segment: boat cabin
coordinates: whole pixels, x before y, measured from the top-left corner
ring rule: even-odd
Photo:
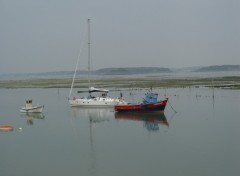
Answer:
[[[149,103],[156,103],[158,100],[158,93],[146,93],[145,96],[145,101]]]
[[[104,89],[100,89],[92,87],[89,88],[89,93],[91,98],[95,98],[97,96],[98,97],[99,96],[103,98],[106,98],[107,96],[107,94],[109,90]]]
[[[32,106],[32,100],[26,100],[25,105],[26,108],[31,108]]]

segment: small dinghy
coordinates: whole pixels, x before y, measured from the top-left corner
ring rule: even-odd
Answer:
[[[43,105],[41,106],[32,106],[32,100],[27,100],[25,104],[25,107],[22,107],[20,110],[20,112],[25,113],[41,113],[43,110],[44,106]]]
[[[0,127],[0,131],[13,131],[14,127],[13,126],[3,125],[1,126]]]

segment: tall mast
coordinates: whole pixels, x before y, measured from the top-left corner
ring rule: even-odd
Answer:
[[[90,43],[91,45],[90,40],[90,19],[87,19],[88,25],[88,79],[89,89],[90,87],[90,83],[91,85],[90,78],[90,70],[91,72],[90,67],[90,61],[91,57],[90,52]]]

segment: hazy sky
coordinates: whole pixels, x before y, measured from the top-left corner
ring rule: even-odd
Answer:
[[[87,18],[91,18],[92,66],[93,70],[101,68],[111,67],[144,66],[175,67],[201,66],[231,64],[240,64],[240,0],[0,0],[0,73],[44,72],[49,71],[74,70],[77,60],[80,47],[87,29]],[[85,42],[80,59],[79,70],[87,70],[87,43],[85,39]]]

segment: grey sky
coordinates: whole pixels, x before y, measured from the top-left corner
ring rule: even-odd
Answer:
[[[69,70],[74,70],[78,55],[81,42],[84,34],[87,29],[87,18],[91,18],[92,65],[93,69],[109,67],[144,66],[177,67],[200,66],[232,64],[240,64],[240,0],[0,0],[0,73],[37,72]],[[87,69],[87,64],[86,47],[84,47],[81,57],[79,67],[80,70]]]

